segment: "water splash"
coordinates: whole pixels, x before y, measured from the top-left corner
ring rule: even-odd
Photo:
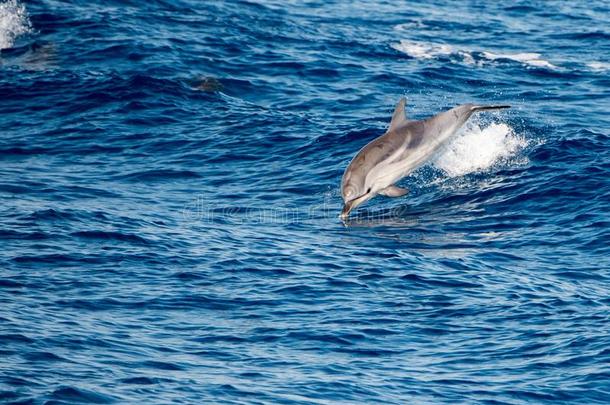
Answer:
[[[474,119],[439,153],[431,163],[435,167],[442,170],[450,177],[462,176],[470,173],[484,171],[499,163],[506,162],[517,155],[528,144],[526,139],[516,134],[510,126],[504,123],[493,123],[484,128]]]
[[[542,59],[540,54],[538,53],[527,52],[523,53],[516,53],[512,54],[508,53],[501,53],[483,52],[482,54],[486,59],[494,61],[497,60],[506,59],[522,63],[529,66],[545,68],[552,69],[557,69],[557,66],[546,60]]]
[[[10,0],[0,4],[0,50],[12,47],[17,37],[31,32],[32,28],[25,6],[16,0]]]

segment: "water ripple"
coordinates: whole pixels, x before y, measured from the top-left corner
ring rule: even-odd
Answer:
[[[608,106],[607,5],[603,2],[486,4],[437,2],[399,7],[389,2],[258,2],[131,1],[74,2],[4,0],[0,5],[0,171],[0,242],[0,403],[390,403],[608,403],[608,336],[610,156]],[[434,159],[400,182],[411,192],[403,199],[374,198],[342,225],[339,183],[343,170],[356,151],[386,130],[396,101],[405,94],[409,119],[420,119],[464,102],[511,103],[511,110],[474,119]]]

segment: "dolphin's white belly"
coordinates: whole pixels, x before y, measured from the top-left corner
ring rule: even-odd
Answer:
[[[428,161],[440,148],[457,130],[453,128],[450,128],[437,136],[419,145],[415,148],[408,148],[408,141],[387,159],[381,162],[369,173],[371,184],[374,184],[374,190],[380,190],[392,185]]]

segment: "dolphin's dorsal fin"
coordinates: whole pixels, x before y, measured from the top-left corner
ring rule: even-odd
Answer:
[[[406,100],[403,96],[397,104],[394,111],[388,130],[388,132],[392,131],[405,124],[408,122],[406,115],[405,108]]]

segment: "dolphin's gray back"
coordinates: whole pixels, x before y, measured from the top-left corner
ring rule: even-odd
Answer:
[[[442,147],[449,138],[465,123],[475,110],[475,105],[466,104],[438,114],[425,120],[411,121],[373,141],[362,150],[365,154],[365,159],[369,159],[366,175],[370,180],[385,186],[391,185],[423,164]]]
[[[365,177],[375,167],[391,158],[393,153],[400,148],[404,141],[400,135],[397,135],[397,131],[388,132],[365,145],[357,154],[348,167],[346,174],[353,176],[359,175]],[[342,181],[346,182],[350,179],[345,177]]]

